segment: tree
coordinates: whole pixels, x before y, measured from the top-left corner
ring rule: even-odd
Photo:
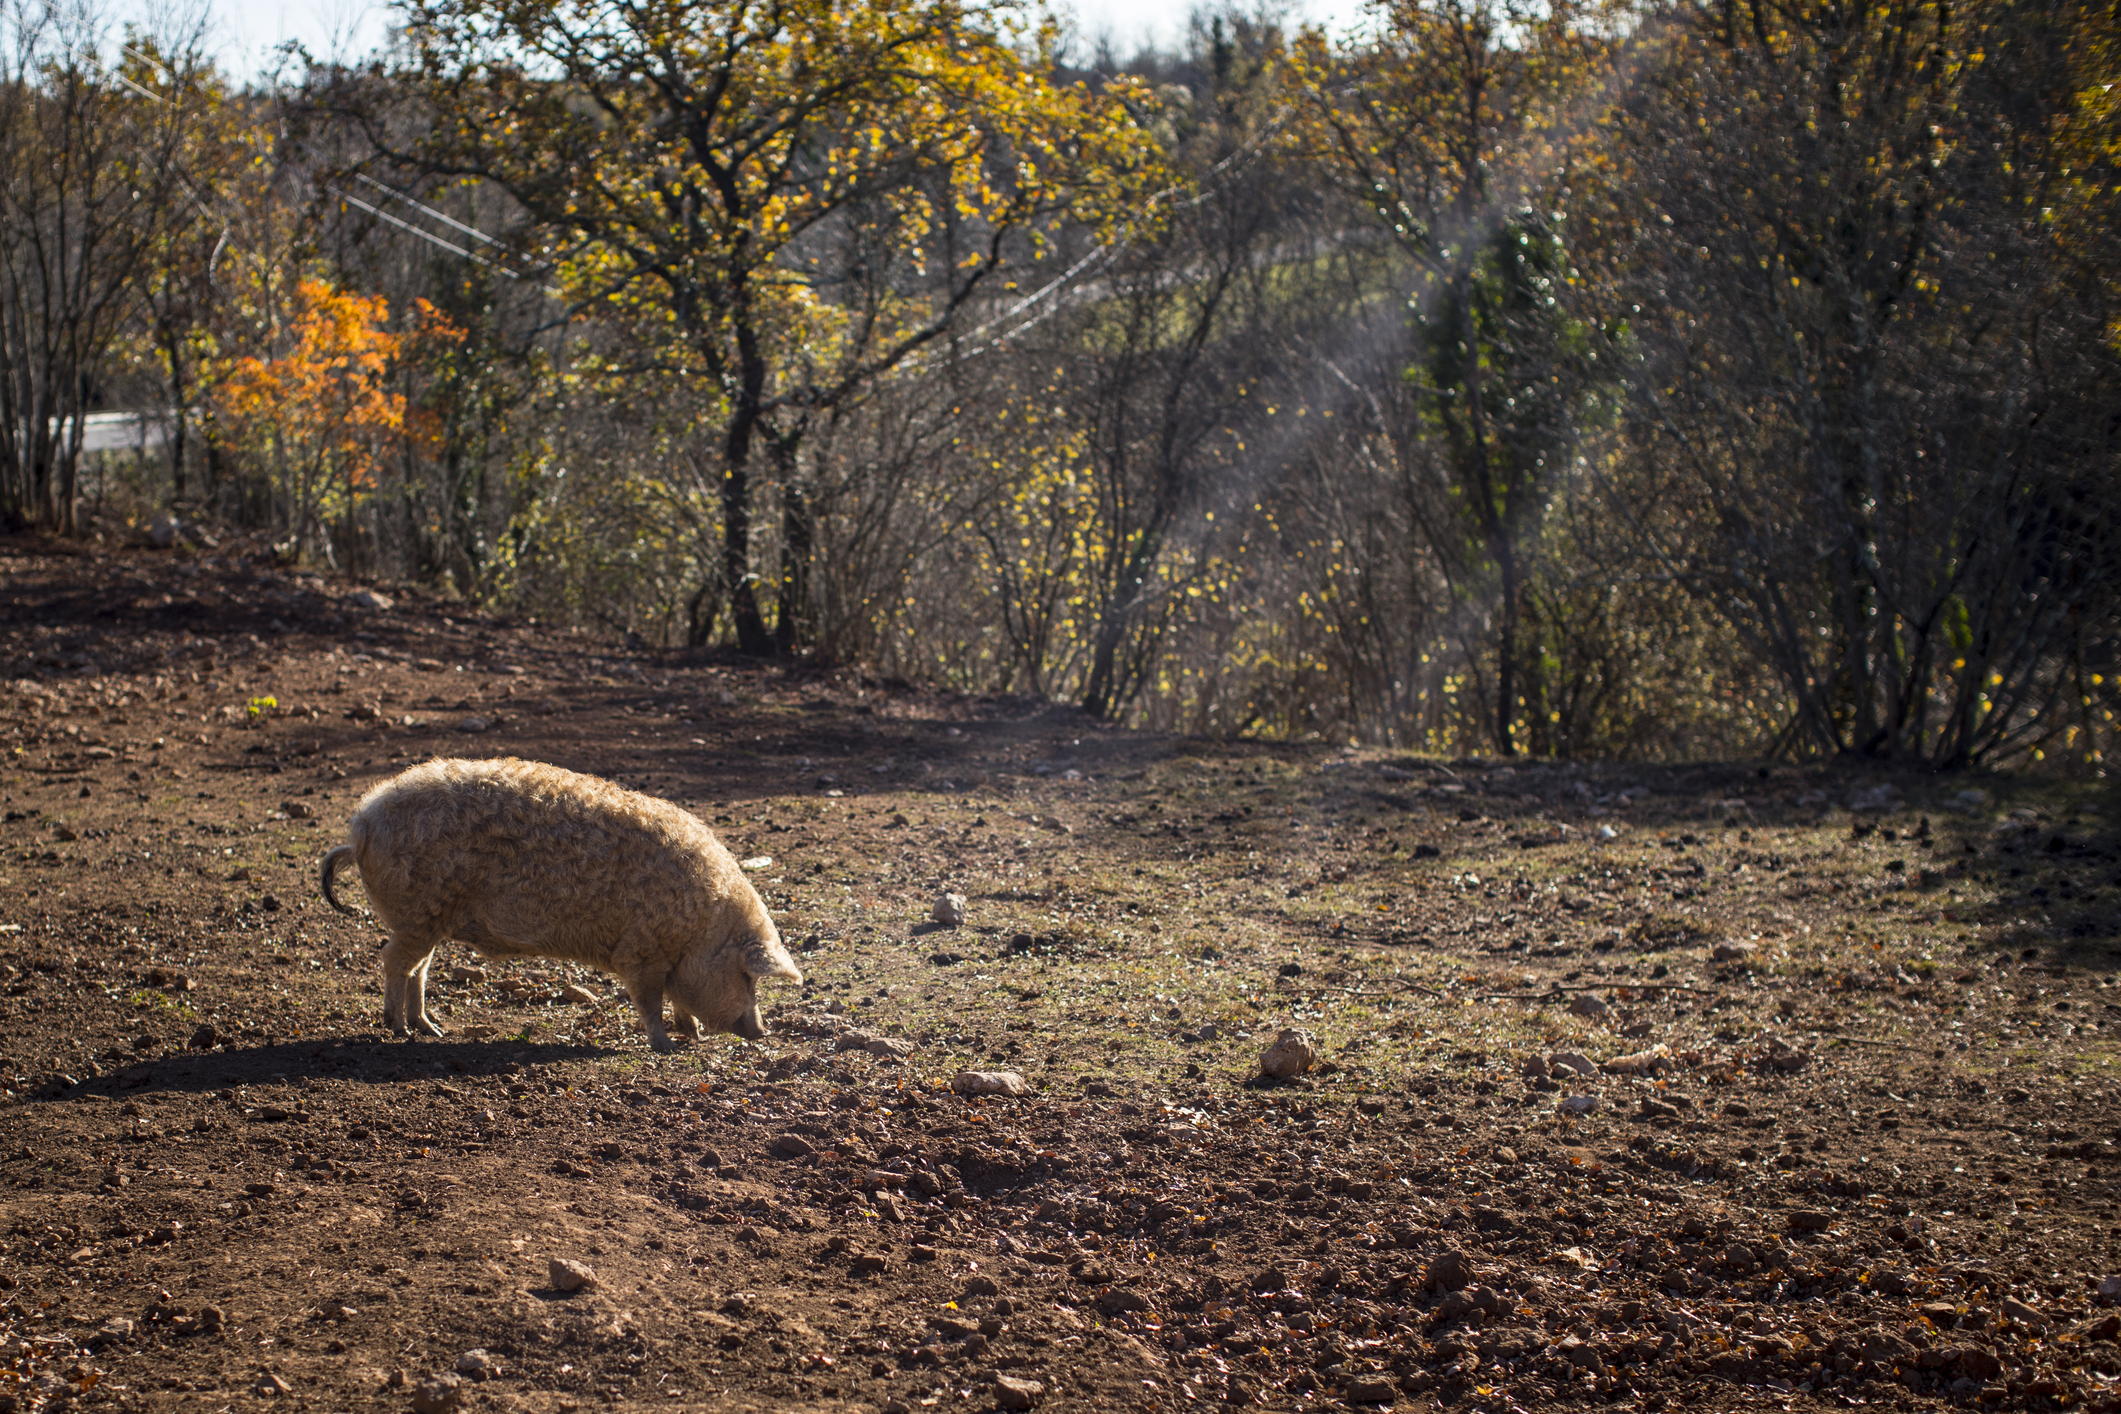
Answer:
[[[818,0],[640,0],[608,6],[581,0],[415,0],[408,13],[432,126],[417,158],[435,172],[489,180],[509,192],[540,226],[545,257],[577,310],[625,328],[638,367],[702,382],[717,445],[701,460],[719,476],[723,587],[742,650],[757,654],[802,642],[813,527],[799,469],[803,439],[814,417],[856,395],[941,340],[1007,262],[1037,251],[1046,221],[1069,215],[1111,225],[1152,153],[1115,97],[1046,78],[1045,34],[1025,35],[1008,7],[914,0],[845,5]],[[781,497],[786,565],[776,635],[760,604],[754,537],[761,462]]]
[[[410,431],[406,398],[389,386],[394,365],[420,342],[452,342],[459,334],[424,301],[418,301],[414,336],[389,330],[387,300],[348,294],[314,278],[297,285],[295,307],[274,357],[245,356],[233,361],[216,379],[218,416],[272,468],[285,523],[292,528],[297,554],[316,554],[334,561],[327,525],[333,515],[349,517],[359,497],[374,490],[386,448]]]
[[[2087,721],[2084,679],[2113,622],[2121,535],[2112,416],[2114,290],[2051,215],[2082,198],[2104,214],[2073,229],[2113,225],[2115,192],[2073,189],[2064,135],[2086,87],[2087,30],[2112,24],[2107,11],[2004,3],[1810,6],[1775,0],[1735,0],[1716,11],[1677,10],[1654,35],[1661,51],[1615,121],[1616,219],[1634,227],[1622,296],[1642,309],[1644,364],[1635,399],[1636,464],[1647,473],[1631,505],[1651,554],[1720,613],[1737,639],[1775,669],[1793,705],[1779,746],[1809,751],[1924,756],[1942,767],[2050,746]]]
[[[1492,735],[1505,755],[1518,750],[1528,654],[1523,627],[1527,551],[1574,433],[1588,348],[1558,348],[1568,328],[1562,287],[1573,279],[1559,221],[1550,218],[1565,194],[1566,142],[1581,126],[1599,46],[1587,10],[1575,4],[1515,5],[1506,0],[1390,0],[1374,45],[1337,55],[1314,33],[1299,52],[1308,151],[1358,208],[1374,215],[1412,264],[1419,282],[1409,302],[1421,327],[1413,376],[1427,391],[1448,502],[1479,550],[1470,562],[1457,545],[1458,526],[1431,525],[1431,549],[1482,574],[1461,586],[1475,605],[1491,598]]]
[[[75,533],[78,463],[96,383],[131,311],[132,297],[162,226],[184,194],[176,187],[174,154],[183,144],[182,120],[161,100],[111,74],[97,59],[97,24],[91,11],[61,7],[59,0],[21,0],[0,16],[0,523]]]

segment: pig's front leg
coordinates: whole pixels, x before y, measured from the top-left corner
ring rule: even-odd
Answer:
[[[705,1031],[699,1018],[674,1001],[671,1004],[673,1024],[679,1034],[694,1040],[704,1039]]]
[[[666,1030],[664,1019],[664,977],[659,974],[651,978],[644,975],[627,980],[627,990],[646,1030],[651,1046],[656,1052],[667,1054],[675,1051],[676,1046]]]

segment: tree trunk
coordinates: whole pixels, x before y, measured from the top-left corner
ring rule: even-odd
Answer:
[[[1479,518],[1489,554],[1495,558],[1501,578],[1500,630],[1496,644],[1497,666],[1494,730],[1498,752],[1506,758],[1516,756],[1515,711],[1518,602],[1522,586],[1507,507],[1498,506],[1489,454],[1480,364],[1481,346],[1476,311],[1476,270],[1468,263],[1459,277],[1460,334],[1467,424],[1465,484],[1479,499]]]
[[[739,374],[739,387],[728,425],[721,499],[724,525],[724,576],[740,652],[754,656],[772,656],[776,646],[760,612],[751,564],[752,496],[750,462],[758,434],[767,370],[757,331],[741,320],[736,328]]]
[[[787,653],[811,645],[815,636],[815,620],[810,590],[810,573],[815,541],[815,514],[806,491],[793,479],[792,468],[783,468],[781,570],[775,639],[780,650]]]

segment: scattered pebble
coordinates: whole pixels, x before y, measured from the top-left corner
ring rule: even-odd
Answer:
[[[976,1071],[969,1070],[959,1072],[951,1078],[951,1088],[957,1095],[980,1096],[996,1095],[1018,1097],[1029,1093],[1029,1086],[1020,1074],[1010,1071]]]
[[[1722,963],[1742,963],[1750,961],[1752,954],[1751,947],[1742,943],[1720,942],[1711,947],[1710,956],[1712,961]]]
[[[1559,1102],[1558,1107],[1562,1111],[1577,1115],[1586,1115],[1598,1109],[1600,1101],[1598,1096],[1589,1094],[1578,1094],[1565,1097]]]
[[[412,1394],[412,1404],[415,1414],[444,1414],[459,1407],[463,1393],[463,1383],[455,1374],[438,1374],[416,1385]]]
[[[1045,1385],[1040,1381],[1003,1374],[995,1376],[994,1399],[997,1407],[1003,1410],[1020,1411],[1032,1409],[1045,1393]]]
[[[1470,1258],[1455,1249],[1446,1249],[1428,1263],[1424,1273],[1424,1286],[1431,1290],[1441,1292],[1461,1291],[1475,1280],[1475,1275]]]
[[[944,926],[954,928],[962,925],[966,919],[967,899],[962,893],[943,893],[935,902],[931,915],[934,921]]]
[[[569,1003],[587,1005],[596,1003],[597,999],[594,993],[577,984],[569,983],[560,988],[559,999]]]
[[[481,1381],[497,1377],[502,1373],[502,1362],[483,1348],[474,1348],[459,1355],[455,1363],[455,1370],[458,1375]]]
[[[1612,1058],[1605,1062],[1601,1068],[1606,1074],[1623,1075],[1651,1075],[1670,1063],[1671,1053],[1669,1046],[1660,1044],[1648,1050]]]
[[[553,1289],[562,1292],[573,1292],[585,1289],[593,1289],[599,1284],[594,1270],[586,1265],[569,1259],[554,1258],[549,1261],[549,1281]]]
[[[1558,1077],[1565,1071],[1586,1078],[1596,1077],[1600,1073],[1597,1066],[1584,1055],[1572,1052],[1557,1052],[1548,1057],[1546,1064],[1550,1072]]]
[[[1260,1067],[1262,1075],[1277,1079],[1291,1079],[1308,1071],[1317,1058],[1316,1041],[1310,1034],[1302,1030],[1285,1029],[1261,1056]]]
[[[2048,1323],[2045,1314],[2036,1308],[2016,1298],[2006,1297],[1999,1302],[1999,1308],[2002,1314],[2009,1319],[2022,1325],[2043,1327]]]
[[[1569,1014],[1586,1018],[1603,1018],[1611,1012],[1611,1006],[1594,993],[1583,993],[1573,999],[1568,1008]]]

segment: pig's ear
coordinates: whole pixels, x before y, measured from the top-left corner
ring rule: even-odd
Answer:
[[[800,983],[803,976],[785,949],[776,939],[751,942],[745,949],[743,967],[753,979],[781,977]]]

